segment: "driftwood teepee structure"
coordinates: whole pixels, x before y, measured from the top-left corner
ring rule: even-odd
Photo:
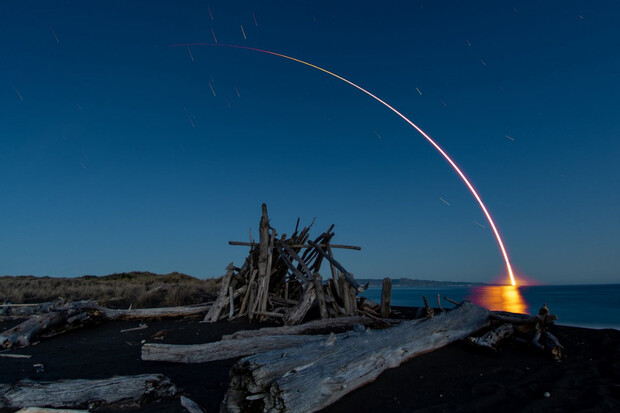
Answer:
[[[250,251],[241,268],[235,267],[232,263],[227,267],[217,299],[203,321],[212,322],[225,318],[247,317],[251,320],[262,320],[266,318],[281,320],[286,324],[300,324],[310,308],[317,302],[321,318],[358,315],[357,293],[365,290],[354,278],[333,256],[332,249],[341,248],[360,250],[361,247],[331,244],[333,225],[313,240],[310,240],[309,232],[312,225],[299,230],[299,219],[292,235],[288,237],[284,234],[279,236],[274,228],[270,226],[266,205],[263,203],[259,231],[259,242],[230,242],[231,245],[250,246]],[[324,260],[329,262],[331,277],[325,281],[319,271]]]

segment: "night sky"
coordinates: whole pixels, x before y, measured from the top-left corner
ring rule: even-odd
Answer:
[[[378,95],[423,128],[452,156],[478,189],[502,234],[517,274],[544,284],[607,283],[620,281],[620,52],[620,1],[340,1],[2,1],[0,5],[0,274],[66,276],[145,270],[161,273],[177,271],[200,277],[220,276],[230,261],[240,266],[248,248],[228,246],[228,240],[248,241],[250,227],[257,236],[261,202],[267,203],[272,225],[281,233],[291,234],[298,216],[304,226],[317,217],[311,234],[316,236],[335,223],[335,243],[361,245],[362,251],[335,251],[336,257],[359,278],[399,277],[486,282],[505,279],[504,261],[479,205],[444,159],[411,127],[380,104],[349,85],[309,67],[274,56],[245,50],[206,46],[170,47],[180,43],[233,44],[265,49],[303,59],[345,77]]]

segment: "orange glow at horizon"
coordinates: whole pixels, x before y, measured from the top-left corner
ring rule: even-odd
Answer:
[[[438,151],[451,166],[468,188],[478,203],[491,227],[505,262],[509,277],[510,284],[514,288],[516,283],[509,257],[499,232],[491,216],[481,198],[472,184],[459,167],[445,151],[427,134],[422,129],[393,107],[375,95],[358,85],[334,73],[308,62],[282,54],[266,50],[244,46],[223,44],[218,44],[216,40],[216,43],[201,43],[179,44],[170,45],[171,47],[214,46],[249,50],[272,55],[280,57],[300,63],[323,72],[336,78],[356,88],[377,101],[392,111],[416,130]]]
[[[491,286],[473,287],[470,297],[472,303],[482,306],[495,311],[505,311],[514,313],[527,314],[528,304],[522,296],[517,286],[505,285],[503,286]]]

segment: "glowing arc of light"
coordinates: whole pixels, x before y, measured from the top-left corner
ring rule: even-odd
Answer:
[[[203,46],[211,46],[233,48],[249,50],[272,55],[280,57],[297,62],[321,71],[338,79],[350,85],[371,97],[389,109],[405,121],[423,136],[444,158],[452,167],[470,191],[478,203],[492,229],[503,256],[510,280],[511,285],[516,286],[516,283],[511,264],[505,247],[494,221],[476,190],[469,180],[454,161],[450,157],[433,139],[418,126],[396,109],[380,98],[358,85],[332,72],[308,62],[286,55],[266,50],[243,46],[214,43],[191,43],[189,44],[174,44],[170,47]]]

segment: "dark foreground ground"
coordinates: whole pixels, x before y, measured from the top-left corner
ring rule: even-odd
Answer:
[[[513,343],[506,343],[499,354],[480,353],[462,343],[455,343],[444,348],[415,358],[397,368],[385,371],[376,381],[348,395],[323,411],[333,413],[356,412],[549,412],[584,411],[599,412],[620,412],[620,330],[596,330],[557,326],[552,330],[565,347],[567,357],[559,363],[545,355]],[[108,322],[41,341],[38,345],[10,352],[33,355],[30,359],[0,358],[0,383],[12,383],[20,379],[51,380],[82,378],[106,378],[116,375],[128,375],[146,373],[160,373],[170,377],[184,394],[199,404],[208,413],[217,412],[227,387],[229,370],[236,360],[229,360],[191,365],[140,361],[140,341],[188,344],[209,342],[240,329],[257,328],[262,326],[239,321],[204,324],[194,319],[147,321],[148,329],[123,333],[119,330],[139,326],[137,321]],[[178,399],[133,410],[143,412],[183,412]],[[164,340],[154,340],[149,337],[162,330],[167,330]],[[0,332],[16,323],[0,323]],[[37,373],[33,364],[43,364],[44,370]]]

